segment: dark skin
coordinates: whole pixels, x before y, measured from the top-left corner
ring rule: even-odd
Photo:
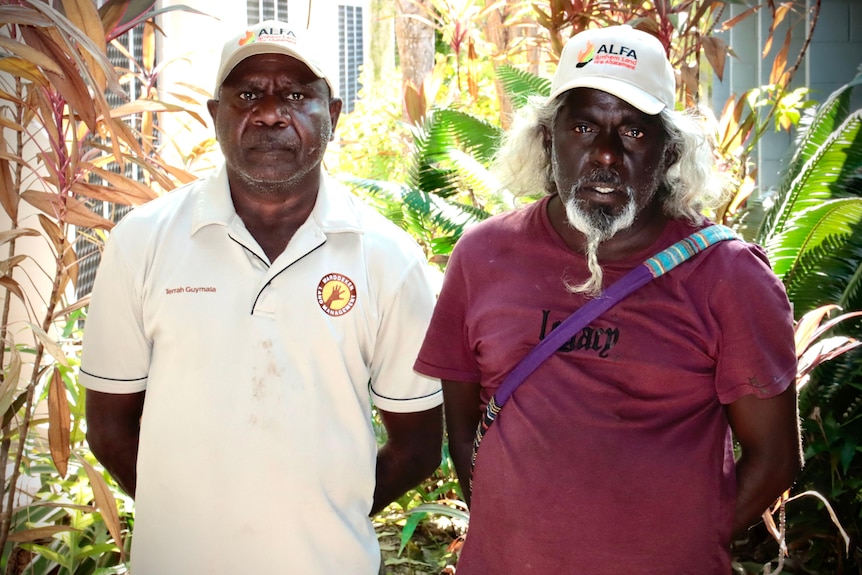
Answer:
[[[574,89],[564,94],[565,102],[551,128],[544,132],[546,148],[555,165],[554,178],[559,193],[548,203],[548,213],[553,227],[573,251],[584,251],[585,236],[569,224],[562,202],[573,192],[586,202],[587,209],[599,209],[618,215],[629,198],[621,189],[627,185],[634,189],[637,212],[634,224],[601,244],[598,254],[600,263],[617,260],[651,245],[658,237],[667,221],[660,204],[663,192],[659,177],[673,161],[675,152],[666,145],[666,137],[658,118],[646,115],[613,95],[592,89]],[[795,386],[775,397],[764,400],[749,394],[724,407],[731,429],[741,448],[741,455],[737,462],[737,495],[733,526],[734,535],[742,534],[792,483],[802,465]],[[471,501],[469,481],[473,438],[481,417],[479,382],[460,382],[443,380],[443,389],[449,447],[467,504]],[[620,186],[590,178],[597,172],[616,172]],[[575,191],[572,184],[585,176],[587,181]]]
[[[272,262],[279,256],[313,209],[322,177],[321,164],[327,144],[331,139],[341,111],[341,99],[331,98],[328,85],[299,60],[283,55],[263,54],[249,57],[239,63],[224,81],[218,99],[207,103],[224,157],[234,206],[246,227]],[[442,406],[425,411],[409,413],[378,412],[389,436],[387,442],[378,452],[376,482],[372,510],[374,514],[430,475],[439,466],[442,437]],[[124,395],[103,393],[87,390],[88,440],[95,455],[129,495],[135,497],[137,448],[146,392]]]

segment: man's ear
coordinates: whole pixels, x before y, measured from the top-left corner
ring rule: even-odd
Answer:
[[[666,148],[664,154],[665,166],[669,167],[672,166],[678,162],[680,158],[680,153],[678,147],[674,144],[669,144]]]
[[[218,100],[213,99],[209,99],[206,104],[209,113],[213,121],[213,126],[215,127],[218,106],[219,104]]]
[[[334,139],[334,135],[338,120],[339,120],[343,105],[343,101],[339,98],[331,98],[329,105],[329,110],[331,121],[331,131],[329,139],[331,141]]]
[[[544,125],[540,125],[539,127],[541,131],[542,143],[546,156],[550,158],[552,146],[552,137],[550,127]]]

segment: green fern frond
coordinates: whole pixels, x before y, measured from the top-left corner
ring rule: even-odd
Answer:
[[[533,96],[547,97],[551,91],[551,81],[526,71],[522,70],[506,65],[501,65],[496,72],[497,76],[506,93],[510,98],[515,108],[519,108],[526,104],[529,98]]]
[[[768,243],[771,237],[784,231],[792,215],[818,205],[826,200],[846,195],[858,195],[841,184],[862,166],[862,110],[858,110],[848,116],[845,120],[810,156],[804,165],[788,183],[789,172],[782,181],[775,205],[767,214],[758,234],[758,243]]]

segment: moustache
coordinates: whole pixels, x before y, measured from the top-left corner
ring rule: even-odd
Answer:
[[[622,180],[617,172],[610,170],[603,170],[595,169],[587,175],[580,178],[577,183],[578,187],[582,187],[588,185],[602,184],[608,187],[622,188],[623,184]]]

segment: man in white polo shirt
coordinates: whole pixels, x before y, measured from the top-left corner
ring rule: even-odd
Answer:
[[[104,252],[86,325],[80,381],[87,389],[88,440],[95,454],[137,503],[131,558],[134,575],[281,573],[371,575],[379,571],[380,553],[369,517],[433,472],[439,462],[442,432],[440,381],[416,374],[411,368],[435,302],[423,254],[409,237],[322,173],[321,160],[342,108],[328,76],[316,62],[313,40],[285,23],[268,21],[250,28],[225,44],[214,99],[207,103],[226,162],[214,174],[136,209],[115,228]],[[371,416],[373,402],[388,432],[388,442],[378,451]]]

